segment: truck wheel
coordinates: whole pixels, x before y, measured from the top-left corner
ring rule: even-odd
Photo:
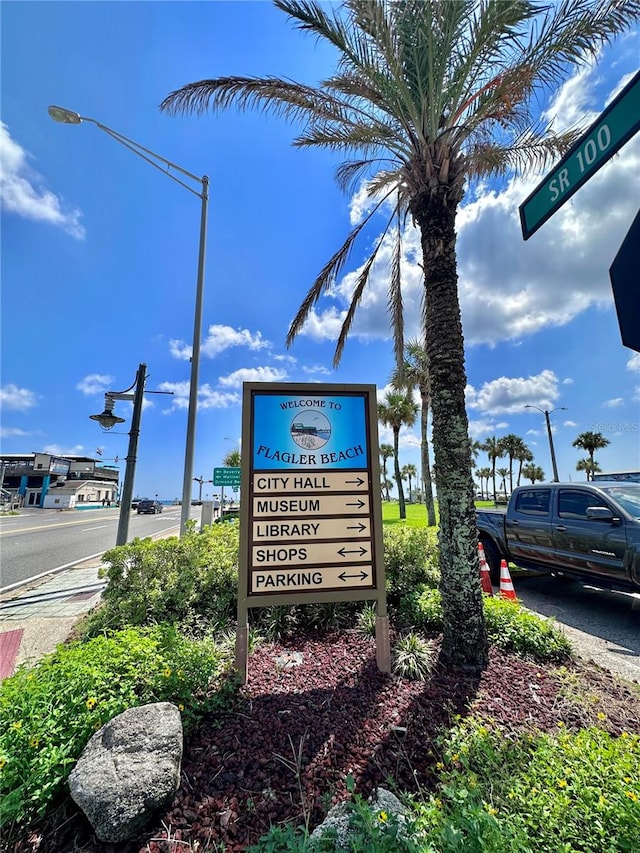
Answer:
[[[488,539],[481,540],[486,558],[490,571],[490,576],[491,580],[494,585],[499,585],[500,581],[500,569],[501,557],[499,552],[492,540]]]

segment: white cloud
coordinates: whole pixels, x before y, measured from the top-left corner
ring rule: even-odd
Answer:
[[[322,365],[314,365],[310,366],[303,366],[302,371],[307,374],[311,374],[330,375],[332,371]]]
[[[512,413],[523,413],[525,405],[529,404],[543,409],[552,409],[559,395],[558,386],[558,378],[552,370],[543,370],[540,374],[528,377],[502,377],[486,383],[477,391],[471,386],[467,386],[466,392],[467,406],[485,412],[497,414]]]
[[[265,367],[247,368],[241,368],[224,377],[219,377],[219,384],[224,387],[235,387],[240,388],[243,382],[277,382],[284,381],[288,376],[287,371],[283,369],[264,366]]]
[[[567,420],[563,421],[563,426],[568,427],[574,428],[578,426],[578,423],[571,420]]]
[[[70,456],[93,455],[91,454],[87,454],[83,445],[78,444],[71,447],[66,447],[56,444],[49,444],[44,447],[42,452],[57,456]]]
[[[621,396],[617,398],[613,398],[609,400],[602,403],[602,407],[612,408],[617,407],[623,405],[624,400]]]
[[[631,356],[626,365],[627,370],[636,371],[640,372],[640,351]]]
[[[10,427],[0,426],[0,437],[4,438],[19,437],[23,437],[32,434],[20,428],[14,428]]]
[[[270,342],[263,339],[260,332],[252,333],[246,329],[237,329],[224,325],[211,325],[208,329],[207,337],[201,345],[201,355],[213,358],[229,348],[238,346],[245,347],[251,350],[259,350],[271,347]],[[178,339],[170,339],[169,344],[170,353],[175,359],[190,360],[192,353],[192,346]]]
[[[110,388],[114,381],[114,377],[109,375],[91,374],[85,377],[77,383],[76,388],[86,395],[92,395],[102,393]]]
[[[562,384],[565,385],[573,384],[574,380],[572,378],[568,377],[563,380],[562,379]]]
[[[213,389],[206,382],[198,389],[198,409],[203,410],[215,408],[226,408],[240,403],[240,395],[233,393],[220,392]],[[164,415],[179,410],[187,410],[189,403],[190,384],[187,380],[182,382],[166,382],[160,383],[158,390],[173,392],[170,407],[162,411]]]
[[[61,199],[45,187],[43,177],[29,167],[27,160],[31,155],[12,138],[6,125],[0,121],[0,194],[3,210],[31,220],[49,223],[60,227],[76,239],[83,239],[86,231],[80,222],[82,214],[78,209],[65,210]]]
[[[23,388],[18,388],[14,383],[10,383],[0,388],[0,404],[4,407],[8,409],[20,411],[25,411],[37,405],[37,398],[34,392]]]

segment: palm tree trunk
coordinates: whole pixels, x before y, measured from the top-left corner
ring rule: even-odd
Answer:
[[[424,495],[427,514],[427,523],[429,527],[436,526],[436,519],[433,492],[433,487],[430,470],[429,447],[427,437],[430,394],[421,393],[422,404],[421,413],[421,461]]]
[[[399,506],[399,515],[400,519],[406,519],[406,508],[404,494],[402,484],[402,480],[399,463],[399,429],[394,428],[393,430],[394,452],[394,470],[396,482],[398,490]]]
[[[429,364],[433,433],[440,522],[440,558],[443,623],[442,660],[448,664],[482,668],[487,664],[488,656],[477,548],[477,534],[468,421],[465,402],[466,373],[464,363],[464,349],[457,284],[455,214],[462,194],[459,189],[438,185],[415,195],[411,202],[411,212],[420,231],[425,277],[425,339]]]

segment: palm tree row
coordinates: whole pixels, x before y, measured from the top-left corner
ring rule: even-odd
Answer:
[[[496,479],[496,473],[500,473],[496,468],[497,459],[508,457],[509,465],[503,477],[503,484],[508,474],[509,480],[509,490],[513,492],[513,467],[515,461],[519,462],[517,476],[516,485],[520,485],[524,464],[533,462],[533,453],[527,446],[522,438],[514,434],[509,434],[498,438],[494,436],[488,437],[485,441],[479,444],[479,449],[486,452],[491,464],[490,473],[493,485],[493,495],[497,494]]]
[[[411,308],[422,313],[421,339],[426,345],[440,525],[440,558],[443,617],[442,662],[480,668],[489,660],[479,572],[470,439],[465,401],[466,373],[458,288],[455,223],[457,211],[470,183],[548,167],[580,136],[580,127],[561,132],[538,120],[539,104],[574,70],[596,60],[599,47],[633,26],[640,15],[640,0],[566,0],[552,5],[545,0],[402,0],[347,0],[339,5],[302,0],[276,0],[276,4],[300,30],[331,46],[337,55],[336,71],[316,87],[281,77],[224,76],[190,83],[166,96],[160,108],[175,114],[227,109],[232,105],[270,110],[302,125],[294,144],[331,150],[349,158],[336,170],[339,183],[348,190],[365,180],[373,209],[358,223],[312,284],[288,330],[287,346],[293,343],[322,294],[331,288],[347,262],[356,241],[376,214],[391,210],[382,234],[357,278],[336,344],[334,364],[339,362],[372,269],[388,234],[394,240],[387,298],[398,368],[404,360],[401,233],[408,218],[420,233],[423,280],[423,304]]]
[[[573,441],[572,446],[585,450],[588,454],[588,458],[579,460],[576,466],[576,470],[586,472],[587,480],[593,480],[593,474],[601,470],[594,458],[595,451],[607,447],[610,442],[600,432],[587,431],[578,435],[576,439]]]

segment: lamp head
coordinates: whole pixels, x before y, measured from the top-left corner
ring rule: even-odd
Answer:
[[[82,120],[81,116],[77,113],[62,107],[52,105],[48,107],[48,112],[51,118],[57,122],[69,124],[81,124]]]
[[[90,419],[97,421],[103,430],[107,431],[113,428],[117,424],[124,423],[126,420],[113,414],[114,413],[106,408],[101,414],[90,415]]]

